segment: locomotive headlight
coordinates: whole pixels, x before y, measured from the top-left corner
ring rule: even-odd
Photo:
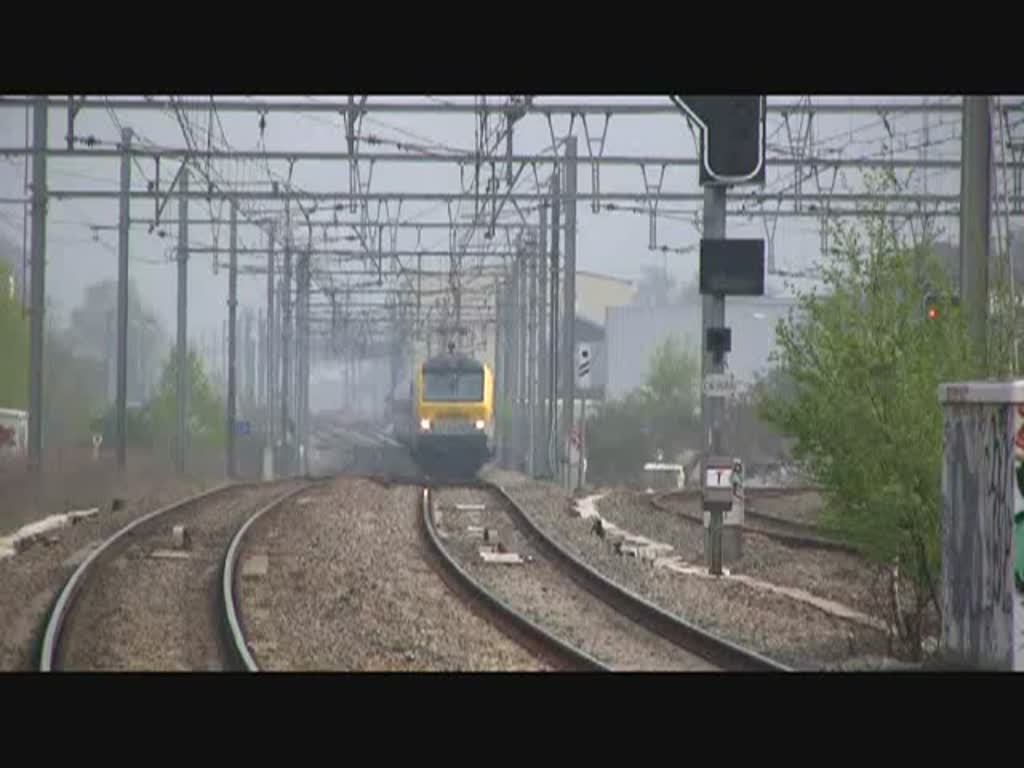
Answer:
[[[431,424],[429,419],[422,419],[420,422],[420,427],[422,431],[429,431]]]
[[[475,422],[475,426],[477,430],[482,430],[485,428],[485,424],[484,420],[478,420]]]

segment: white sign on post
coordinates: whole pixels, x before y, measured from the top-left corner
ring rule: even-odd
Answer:
[[[703,391],[706,396],[711,397],[727,397],[732,395],[735,390],[735,379],[733,375],[729,373],[717,373],[713,374],[707,374],[703,379]]]
[[[733,470],[726,468],[715,468],[714,467],[706,469],[706,488],[732,488],[732,482]]]
[[[578,345],[577,354],[577,386],[582,389],[589,389],[590,385],[590,376],[592,364],[592,358],[590,345],[584,343]]]

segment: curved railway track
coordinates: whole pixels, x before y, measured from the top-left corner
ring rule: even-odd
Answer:
[[[76,629],[76,624],[90,624],[101,631],[108,626],[104,618],[79,616],[91,588],[102,587],[126,578],[123,573],[149,561],[144,556],[132,558],[133,550],[143,548],[157,536],[166,535],[166,526],[174,520],[189,523],[197,542],[196,552],[182,553],[180,560],[190,564],[185,581],[190,589],[198,582],[205,585],[199,602],[205,616],[188,618],[190,641],[218,651],[220,668],[248,668],[251,660],[234,597],[236,562],[241,537],[255,518],[278,506],[309,487],[309,482],[282,481],[269,484],[226,484],[153,511],[127,524],[98,545],[73,572],[60,591],[46,620],[38,651],[38,669],[45,672],[65,669],[68,642],[86,629]],[[146,609],[154,614],[175,609],[171,604],[182,595],[173,592],[160,595],[156,605],[146,603]],[[199,518],[216,513],[208,526],[195,525]],[[232,525],[229,518],[243,517],[242,526]],[[219,558],[205,555],[222,552]],[[220,580],[212,576],[211,571],[221,576]]]
[[[674,646],[724,671],[791,671],[786,666],[710,633],[668,612],[610,580],[570,553],[543,532],[530,517],[500,486],[486,482],[451,484],[462,487],[486,490],[500,498],[515,528],[532,543],[547,561],[581,588],[629,620]],[[460,588],[474,593],[489,606],[490,612],[500,614],[502,627],[512,626],[517,640],[525,635],[531,648],[539,648],[546,657],[555,658],[578,669],[611,669],[550,634],[510,607],[480,584],[447,553],[436,528],[432,504],[435,487],[426,486],[422,493],[422,520],[427,537],[451,579],[459,583]]]

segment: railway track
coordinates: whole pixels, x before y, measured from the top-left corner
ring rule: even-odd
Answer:
[[[38,654],[40,671],[76,669],[206,670],[241,669],[258,672],[259,664],[246,640],[245,624],[236,595],[239,559],[247,532],[260,517],[311,486],[307,481],[290,480],[271,484],[224,485],[147,514],[120,529],[86,555],[61,589],[44,627]],[[608,580],[546,537],[499,486],[432,479],[420,493],[422,535],[429,544],[430,559],[450,588],[527,650],[556,669],[603,671],[636,668],[751,670],[785,670],[781,665],[694,627]],[[531,572],[547,572],[546,592],[560,580],[558,605],[570,607],[559,631],[526,610],[516,609],[451,549],[453,542],[436,524],[436,495],[458,490],[487,494],[489,505],[499,510],[539,557]],[[194,540],[190,547],[176,551],[165,548],[173,525],[186,524]],[[411,477],[367,476],[385,484],[410,484]],[[602,637],[605,648],[585,649],[590,632]],[[578,629],[566,625],[578,620]]]
[[[572,671],[610,671],[609,667],[592,656],[557,637],[512,607],[474,578],[447,550],[438,531],[434,503],[435,489],[424,487],[421,492],[421,511],[420,520],[424,537],[429,542],[432,559],[445,583],[465,601],[472,603],[480,613],[516,642],[557,669]]]
[[[95,547],[77,567],[62,587],[45,623],[38,653],[39,671],[68,669],[213,670],[253,667],[234,597],[237,555],[241,538],[253,520],[309,487],[309,482],[292,480],[266,484],[227,484],[169,505],[134,520]],[[191,540],[186,547],[168,548],[171,527],[184,524]]]
[[[491,506],[503,514],[518,537],[516,547],[533,560],[525,568],[488,579],[484,569],[504,567],[475,565],[475,544],[459,546],[454,537],[439,530],[436,506],[440,486],[428,485],[422,491],[422,518],[425,534],[450,580],[485,604],[490,615],[498,615],[501,627],[511,627],[514,636],[565,668],[615,670],[642,668],[712,671],[789,671],[785,666],[714,635],[660,609],[652,603],[614,583],[561,547],[534,524],[529,515],[499,486],[481,482],[470,484],[450,484],[440,487],[486,494],[491,498]],[[498,592],[518,593],[518,604],[530,606],[529,612],[512,607]],[[556,617],[550,603],[556,603],[565,614]],[[553,632],[542,625],[561,625]],[[583,651],[581,645],[589,645],[593,650]],[[564,637],[573,634],[575,643]]]
[[[828,537],[818,526],[760,512],[755,508],[748,506],[744,513],[746,519],[742,528],[744,532],[767,537],[789,546],[836,551],[851,554],[859,554],[855,547]],[[703,516],[690,514],[670,506],[672,500],[695,500],[700,498],[700,491],[688,490],[684,491],[669,491],[657,493],[650,497],[650,504],[656,509],[691,523],[703,526]],[[748,489],[748,503],[758,499],[794,496],[813,490],[809,488]]]

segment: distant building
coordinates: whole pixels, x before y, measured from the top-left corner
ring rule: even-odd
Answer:
[[[933,250],[944,268],[948,278],[954,286],[959,286],[960,260],[960,251],[958,243],[938,242],[933,245]],[[1024,229],[1010,230],[1010,253],[1013,265],[1014,281],[1016,285],[1024,284]],[[996,261],[1000,256],[994,242],[990,248],[990,280],[994,280],[999,273],[999,266]]]
[[[588,344],[591,355],[590,387],[585,391],[579,390],[580,397],[603,399],[605,395],[605,383],[607,374],[606,333],[605,323],[609,309],[628,305],[635,300],[638,290],[636,282],[608,275],[578,270],[576,276],[576,302],[575,337],[577,345]]]
[[[656,348],[671,336],[675,336],[693,352],[699,354],[701,347],[701,321],[702,303],[699,299],[692,302],[668,306],[628,306],[608,308],[605,326],[605,359],[602,369],[605,394],[608,399],[618,399],[645,383]],[[796,300],[791,298],[749,297],[729,297],[726,302],[726,325],[732,329],[732,350],[727,357],[727,368],[736,378],[738,385],[747,387],[754,382],[758,374],[770,368],[770,356],[775,347],[775,332],[778,322],[797,306]]]
[[[576,277],[576,316],[603,328],[607,309],[632,303],[637,293],[637,286],[635,282],[607,275],[578,270]]]

